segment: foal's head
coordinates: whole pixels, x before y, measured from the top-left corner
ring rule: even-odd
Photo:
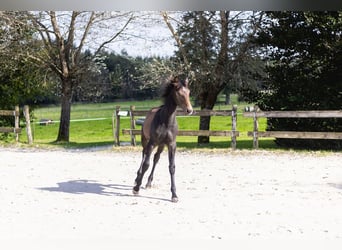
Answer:
[[[164,97],[169,96],[167,95],[172,95],[173,98],[177,106],[181,107],[183,111],[187,113],[188,115],[192,114],[193,110],[190,100],[190,92],[188,84],[188,78],[183,81],[179,80],[178,77],[173,77],[175,78],[171,78],[170,82],[168,84],[165,92],[163,96]]]

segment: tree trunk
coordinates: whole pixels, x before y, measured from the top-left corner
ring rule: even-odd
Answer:
[[[218,94],[224,89],[226,79],[224,79],[226,67],[228,59],[228,23],[229,11],[220,11],[221,25],[221,32],[220,36],[221,38],[220,45],[221,45],[215,67],[213,69],[207,68],[208,72],[212,72],[214,76],[211,80],[211,85],[208,89],[208,85],[203,85],[202,90],[201,88],[202,93],[200,96],[201,106],[201,110],[205,109],[212,110],[216,102]],[[210,130],[210,124],[211,116],[207,117],[200,117],[200,130]],[[210,142],[209,136],[198,136],[198,144],[205,144]],[[205,28],[201,30],[205,31]],[[206,51],[205,47],[203,51]]]
[[[225,94],[225,104],[227,105],[231,104],[230,93],[227,91]]]
[[[220,91],[213,90],[211,91],[207,90],[208,92],[202,94],[204,95],[206,95],[201,98],[201,110],[212,110],[216,102],[217,98],[218,95]],[[199,129],[202,130],[210,130],[210,124],[211,116],[201,116],[200,118]],[[198,136],[198,144],[206,144],[210,142],[210,137],[208,136]]]
[[[211,116],[201,116],[200,119],[199,129],[202,130],[210,130],[210,124]],[[199,145],[204,144],[206,144],[210,142],[210,137],[208,136],[198,136],[198,143]]]
[[[61,108],[61,113],[59,130],[57,140],[57,142],[69,142],[70,119],[71,110],[72,90],[72,81],[69,79],[62,79],[62,87]]]

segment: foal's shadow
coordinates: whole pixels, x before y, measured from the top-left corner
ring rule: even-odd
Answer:
[[[332,187],[339,189],[342,189],[342,183],[328,183],[329,186]]]
[[[72,181],[61,182],[57,183],[57,187],[45,187],[37,188],[40,190],[54,192],[61,192],[73,194],[95,194],[109,196],[134,197],[137,197],[165,201],[170,201],[170,200],[162,198],[145,196],[129,194],[132,190],[133,186],[118,184],[102,184],[92,180],[70,180]]]

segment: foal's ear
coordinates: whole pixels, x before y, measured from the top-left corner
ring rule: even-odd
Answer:
[[[170,81],[171,85],[173,85],[177,91],[179,89],[183,86],[182,85],[179,80],[178,76],[173,76],[175,77],[170,77]]]
[[[171,82],[171,83],[175,89],[176,90],[178,91],[182,86],[182,84],[178,81],[174,82]]]
[[[178,83],[179,81],[178,76],[172,76],[169,78],[171,83]]]
[[[189,81],[187,77],[184,81],[184,86],[188,88],[189,86]]]

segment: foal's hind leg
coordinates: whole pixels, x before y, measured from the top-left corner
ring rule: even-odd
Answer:
[[[140,167],[137,172],[137,176],[135,180],[135,185],[133,188],[133,193],[138,195],[142,180],[145,173],[149,167],[150,163],[150,156],[152,152],[153,148],[153,144],[149,142],[145,148],[144,147],[142,161]]]
[[[148,178],[148,181],[146,185],[146,188],[151,188],[151,184],[153,180],[154,171],[157,164],[160,158],[160,156],[164,148],[164,145],[159,145],[157,151],[154,155],[153,164],[152,170]]]
[[[176,143],[174,142],[170,144],[168,148],[169,154],[169,169],[171,180],[171,190],[172,196],[171,201],[174,202],[178,202],[178,198],[176,192],[175,175],[175,161]]]

